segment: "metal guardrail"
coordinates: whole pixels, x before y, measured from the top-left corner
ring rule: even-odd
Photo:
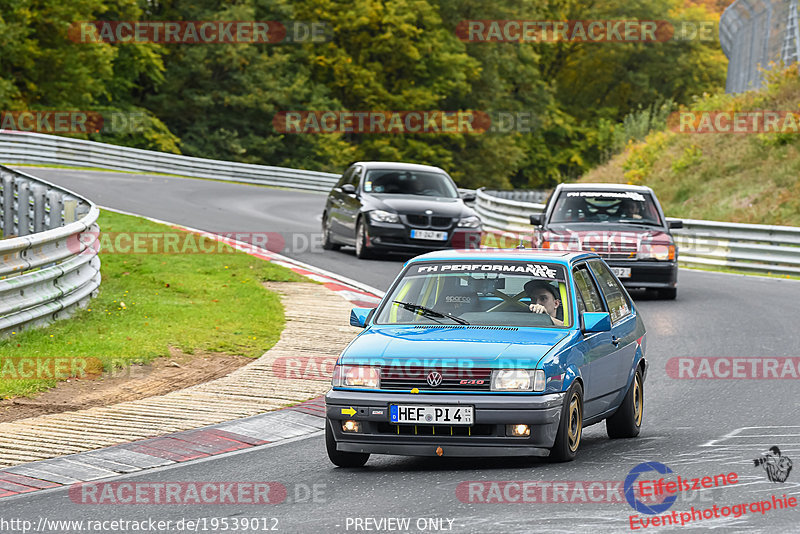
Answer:
[[[701,220],[682,219],[685,228],[671,230],[680,251],[679,260],[682,265],[697,267],[722,267],[745,271],[785,275],[800,275],[800,228],[785,226],[742,224]],[[483,222],[484,231],[515,236],[532,236],[534,227],[530,224],[529,216],[545,209],[543,204],[511,200],[498,197],[493,191],[478,190],[475,208]]]
[[[29,175],[0,165],[0,228],[5,239],[0,240],[0,337],[34,326],[43,325],[72,314],[76,308],[84,306],[96,293],[101,281],[100,264],[95,243],[100,230],[96,223],[100,211],[93,203],[69,191]]]
[[[160,173],[237,182],[259,184],[297,189],[329,192],[340,178],[339,174],[302,170],[191,157],[44,134],[6,130],[0,130],[0,161],[5,163],[69,165],[146,173]]]
[[[729,60],[726,84],[726,93],[737,93],[759,88],[763,81],[763,69],[768,68],[770,62],[782,62],[787,65],[797,62],[800,51],[800,36],[797,19],[797,0],[736,0],[725,9],[720,18],[720,41],[723,51]]]

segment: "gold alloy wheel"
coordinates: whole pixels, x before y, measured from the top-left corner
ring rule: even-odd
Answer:
[[[568,414],[568,445],[571,452],[576,452],[579,446],[581,438],[582,422],[582,415],[581,411],[580,400],[577,394],[573,393],[570,402]]]
[[[634,421],[637,428],[641,425],[643,413],[643,396],[640,375],[637,371],[635,375],[633,395],[634,411]]]

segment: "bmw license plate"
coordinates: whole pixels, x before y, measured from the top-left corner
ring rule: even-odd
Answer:
[[[447,241],[448,236],[447,232],[434,231],[426,230],[420,230],[412,229],[409,236],[413,239],[419,239],[441,241]]]
[[[630,278],[631,276],[631,268],[627,267],[629,268],[612,267],[612,269],[615,274],[618,278]]]
[[[474,408],[470,406],[455,406],[405,405],[390,405],[390,421],[393,423],[430,424],[459,425],[472,425]]]

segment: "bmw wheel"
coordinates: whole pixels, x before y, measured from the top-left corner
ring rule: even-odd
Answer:
[[[576,457],[582,435],[583,419],[583,389],[579,382],[575,381],[570,387],[566,394],[555,442],[550,452],[550,459],[561,462],[572,461]]]
[[[327,216],[323,219],[322,226],[322,248],[325,250],[338,250],[340,247],[340,245],[333,243],[331,239],[330,230],[330,223]]]
[[[371,257],[372,255],[367,245],[367,235],[366,226],[362,220],[359,220],[357,225],[355,245],[356,255],[359,259],[366,259]]]

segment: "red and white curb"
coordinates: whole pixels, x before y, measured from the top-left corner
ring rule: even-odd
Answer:
[[[208,457],[276,442],[313,433],[323,429],[325,424],[325,401],[321,396],[291,407],[250,417],[201,428],[164,435],[159,437],[122,444],[92,451],[24,464],[0,470],[0,498],[87,482]]]
[[[325,401],[321,396],[294,406],[242,419],[113,446],[96,450],[18,465],[0,470],[0,498],[24,494],[117,476],[273,443],[317,432],[325,428]],[[285,267],[296,273],[319,282],[357,306],[372,307],[377,305],[384,292],[343,276],[323,270],[251,244],[193,228],[173,223],[109,208],[102,209],[135,216],[222,242],[253,256]]]

